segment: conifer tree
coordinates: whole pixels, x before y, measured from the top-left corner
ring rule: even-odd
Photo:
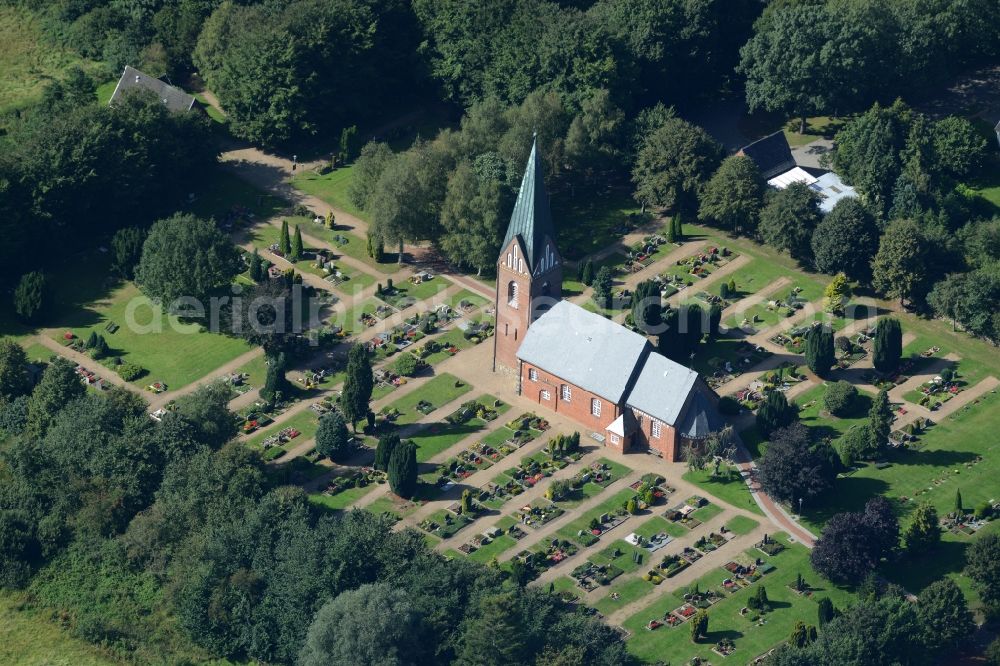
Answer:
[[[829,326],[821,325],[811,329],[806,337],[805,357],[808,367],[816,374],[822,376],[828,372],[835,361],[833,332]]]
[[[339,411],[334,410],[320,418],[315,440],[317,452],[322,455],[332,460],[337,460],[344,456],[349,450],[350,436],[343,417]]]
[[[878,321],[873,342],[872,362],[874,367],[881,372],[891,372],[898,368],[902,354],[902,332],[900,322],[896,319],[887,317]]]
[[[269,402],[273,402],[279,392],[283,392],[285,388],[285,356],[283,352],[273,355],[267,357],[267,370],[264,387],[261,389],[260,394],[263,399]]]
[[[387,471],[389,463],[393,452],[400,443],[400,439],[397,433],[388,433],[379,438],[376,449],[373,467],[378,470]]]
[[[591,286],[594,280],[594,272],[592,260],[588,259],[584,263],[582,275],[582,280],[583,284],[587,286]]]
[[[410,441],[406,441],[395,447],[388,465],[388,479],[390,487],[395,494],[406,499],[412,498],[417,486],[418,470],[416,456],[416,445]]]
[[[341,407],[346,417],[355,429],[358,421],[366,417],[368,411],[374,384],[370,360],[366,350],[362,344],[355,344],[349,352],[345,379],[341,397]]]
[[[265,276],[262,260],[256,247],[253,251],[250,257],[248,271],[249,276],[253,281],[258,283],[262,281]]]
[[[837,273],[824,290],[823,307],[825,312],[835,314],[839,314],[843,313],[851,294],[851,290],[849,281],[844,273]]]
[[[291,251],[291,244],[287,220],[282,220],[282,224],[279,239],[279,250],[283,256],[287,257]]]
[[[893,416],[888,394],[885,390],[881,390],[873,402],[869,412],[869,421],[868,426],[870,434],[873,458],[879,457],[884,451],[888,444]]]
[[[296,225],[294,235],[291,246],[291,260],[294,262],[301,260],[303,255],[303,244],[300,225]]]

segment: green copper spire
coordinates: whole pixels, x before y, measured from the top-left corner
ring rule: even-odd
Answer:
[[[547,236],[554,244],[556,236],[552,221],[548,196],[545,187],[541,161],[538,155],[536,135],[534,140],[510,222],[502,247],[506,248],[515,236],[520,236],[525,248],[529,271],[534,272],[538,260],[542,259]]]

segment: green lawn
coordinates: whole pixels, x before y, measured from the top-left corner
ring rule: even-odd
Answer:
[[[792,275],[791,283],[771,294],[769,299],[728,317],[723,323],[730,328],[739,328],[744,319],[750,321],[753,328],[759,331],[776,325],[787,318],[786,313],[788,308],[769,309],[767,301],[775,299],[785,301],[794,287],[798,287],[802,290],[795,296],[798,300],[812,303],[821,299],[827,280],[799,273]],[[816,317],[821,317],[826,314],[817,308]]]
[[[261,447],[264,439],[281,431],[287,428],[295,428],[302,433],[281,447],[286,450],[294,447],[314,437],[318,426],[318,417],[311,409],[305,409],[279,424],[273,424],[255,433],[247,439],[247,444],[252,447]]]
[[[368,265],[377,273],[392,275],[402,268],[403,264],[398,263],[398,254],[386,248],[382,262],[377,262],[367,254],[367,243],[365,238],[351,231],[340,228],[331,231],[323,226],[315,224],[310,224],[307,231],[304,227],[303,232],[330,245],[337,253],[351,257]]]
[[[556,534],[561,538],[576,541],[578,531],[588,531],[591,520],[598,518],[605,513],[613,513],[637,493],[629,488],[624,488],[597,506],[585,512],[576,519],[560,528]],[[617,529],[628,530],[623,526]]]
[[[309,501],[314,504],[323,508],[333,511],[341,511],[347,509],[352,505],[377,487],[377,485],[371,485],[363,487],[347,489],[331,496],[325,495],[321,493],[315,493],[308,496]]]
[[[461,382],[453,375],[445,373],[431,379],[408,394],[390,404],[387,409],[394,409],[399,411],[401,415],[397,418],[396,423],[402,425],[413,423],[425,418],[425,414],[418,410],[415,406],[421,401],[427,401],[436,409],[445,405],[471,391],[472,387],[465,382]]]
[[[794,272],[772,262],[757,258],[753,258],[749,263],[729,275],[724,281],[728,282],[731,280],[735,281],[737,292],[729,297],[735,301],[756,293],[769,286],[782,277],[787,277],[794,283],[797,277]],[[712,290],[717,296],[721,281],[712,286]],[[785,289],[779,289],[774,295],[784,297],[787,293],[782,294]]]
[[[737,535],[743,535],[748,534],[758,527],[759,523],[755,520],[747,517],[738,515],[725,524],[727,529]]]
[[[297,189],[323,200],[333,206],[365,221],[370,221],[368,215],[363,211],[359,209],[351,202],[348,191],[353,175],[354,165],[344,166],[323,175],[310,171],[302,171],[296,174],[291,180],[292,185]]]
[[[825,410],[824,399],[828,386],[824,384],[810,388],[795,398],[794,402],[800,407],[799,417],[801,422],[810,428],[814,436],[834,440],[838,439],[852,428],[865,424],[868,420],[867,416],[872,400],[871,396],[863,392],[859,392],[855,406],[849,414],[842,418],[834,416]]]
[[[1000,161],[993,150],[982,169],[978,173],[978,177],[969,184],[973,193],[982,199],[994,215],[1000,212]],[[992,146],[995,139],[992,126],[985,122],[976,120],[976,124],[983,130],[984,135]]]
[[[96,91],[98,104],[102,106],[109,104],[111,98],[116,88],[117,88],[118,80],[111,80],[96,87]]]
[[[573,196],[555,196],[552,201],[552,216],[557,228],[558,244],[565,258],[575,260],[604,248],[620,238],[622,234],[616,232],[616,227],[623,224],[631,215],[646,221],[649,217],[641,218],[640,209],[627,191],[618,191],[595,193],[580,190]],[[580,224],[580,220],[587,220],[586,224]]]
[[[237,370],[237,372],[249,374],[249,378],[244,382],[253,387],[262,387],[265,381],[267,369],[265,354],[260,354]]]
[[[922,449],[889,453],[890,466],[881,470],[869,465],[850,475],[838,477],[834,490],[815,507],[805,506],[805,524],[817,534],[832,514],[843,511],[859,511],[870,497],[879,494],[893,501],[903,525],[907,524],[909,513],[921,502],[932,503],[942,516],[953,509],[956,490],[961,490],[964,506],[970,509],[983,501],[997,498],[996,478],[1000,475],[1000,441],[996,437],[996,411],[1000,406],[1000,394],[987,394],[979,403],[962,410],[933,427],[922,436]],[[885,574],[916,593],[935,578],[946,573],[955,577],[963,565],[962,551],[972,539],[947,535],[938,552],[923,560],[894,564]],[[960,583],[974,600],[967,587],[959,578]],[[989,529],[998,529],[997,523]]]
[[[693,512],[691,516],[703,523],[707,522],[723,512],[723,508],[713,503],[709,503]]]
[[[227,118],[216,108],[208,103],[203,94],[197,93],[195,96],[199,103],[200,103],[211,120],[222,125],[227,122]]]
[[[352,299],[343,302],[347,309],[343,310],[338,308],[329,318],[329,322],[343,327],[348,334],[358,333],[365,330],[365,325],[361,323],[360,318],[362,314],[373,314],[380,303],[373,297],[356,302]]]
[[[747,556],[766,560],[777,567],[758,582],[726,598],[708,608],[709,622],[707,639],[697,644],[692,644],[687,623],[674,627],[664,626],[652,631],[645,628],[650,619],[662,619],[664,614],[683,604],[682,589],[659,595],[654,602],[625,621],[623,625],[631,634],[626,644],[630,653],[643,661],[656,662],[668,654],[672,663],[687,663],[696,656],[712,663],[720,663],[721,658],[711,650],[714,644],[723,638],[734,640],[736,651],[726,658],[726,663],[744,664],[786,639],[797,620],[816,624],[818,597],[829,597],[837,608],[845,609],[855,601],[849,592],[831,585],[814,573],[809,564],[809,551],[801,545],[788,543],[782,533],[776,537],[790,547],[773,557],[768,557],[756,550],[748,551]],[[767,623],[761,626],[740,615],[739,611],[758,585],[764,585],[773,610],[766,615]],[[699,590],[718,588],[728,573],[719,567],[698,581]],[[812,597],[800,596],[789,587],[800,573],[808,584],[817,589]]]
[[[600,565],[611,565],[626,573],[632,572],[644,566],[649,566],[649,554],[646,550],[630,545],[622,539],[618,539],[599,552],[589,557],[590,561]],[[638,563],[633,560],[633,554],[638,554],[641,559]]]
[[[1,591],[0,596],[0,663],[36,666],[110,666],[121,662],[102,654],[98,648],[70,635],[68,631],[49,619],[51,613],[32,607],[25,602],[25,595],[15,592]]]
[[[424,462],[444,451],[465,438],[486,428],[488,422],[475,418],[463,424],[453,424],[445,422],[427,424],[418,434],[413,435],[409,438],[418,446],[417,457],[419,462]],[[486,405],[492,406],[496,400],[494,396],[485,394],[475,398],[479,402]],[[509,410],[510,406],[504,403],[497,409],[500,418]]]
[[[44,88],[51,81],[64,79],[69,68],[77,65],[93,76],[102,78],[108,74],[101,64],[87,60],[47,38],[43,31],[42,21],[30,11],[5,3],[0,9],[0,59],[3,74],[0,78],[0,115],[33,105],[41,100]]]
[[[645,521],[639,525],[630,528],[634,533],[647,539],[656,534],[665,533],[673,537],[679,537],[689,533],[689,530],[677,524],[659,516],[656,516]]]
[[[58,328],[54,338],[62,343],[62,333],[70,331],[85,341],[92,331],[104,336],[114,357],[137,364],[149,372],[133,383],[144,387],[152,382],[165,382],[170,390],[175,390],[207,375],[211,375],[215,369],[250,349],[249,345],[241,339],[202,331],[200,325],[184,323],[156,307],[130,283],[113,291],[106,297],[81,307],[80,312],[64,311],[60,319],[67,324]],[[109,333],[105,328],[110,321],[120,326],[115,333]],[[136,326],[129,326],[130,316]]]
[[[683,479],[698,486],[714,497],[723,500],[733,506],[741,508],[763,515],[763,513],[754,500],[745,482],[736,469],[732,469],[729,473],[725,470],[718,476],[713,475],[713,470],[710,465],[707,469],[687,472],[683,475]]]
[[[518,542],[508,535],[504,534],[491,541],[491,543],[479,548],[468,556],[469,559],[475,561],[486,564],[490,563],[494,558],[498,558],[501,554],[514,547]]]
[[[389,497],[380,497],[366,506],[365,510],[377,515],[387,513],[395,516],[397,520],[413,512],[411,511],[400,511],[393,500]]]
[[[1000,361],[996,348],[983,341],[975,339],[962,332],[954,332],[947,323],[936,320],[923,320],[908,315],[900,317],[904,334],[911,333],[917,337],[904,347],[904,356],[915,356],[933,346],[942,348],[935,358],[940,358],[950,353],[954,353],[961,357],[956,367],[961,379],[971,386],[991,375],[1000,378]]]
[[[577,506],[588,499],[596,496],[604,491],[604,487],[598,484],[592,482],[588,482],[555,503],[566,508],[571,508]]]
[[[574,579],[567,576],[561,576],[552,581],[550,588],[554,593],[569,593],[578,598],[582,595],[582,591],[577,585]]]
[[[650,593],[656,588],[640,577],[631,577],[614,581],[609,588],[608,594],[593,605],[598,611],[607,616]],[[618,599],[612,598],[612,594],[618,594]]]
[[[350,279],[336,284],[330,283],[333,288],[345,295],[350,296],[362,291],[376,282],[376,278],[366,272],[358,270],[351,266],[338,264],[337,268]],[[280,241],[280,228],[269,223],[263,223],[255,226],[247,232],[247,238],[255,246],[263,250]],[[304,239],[304,251],[308,257],[295,262],[291,262],[297,271],[314,275],[323,279],[327,274],[316,263],[313,256],[317,248]],[[306,225],[310,223],[305,218],[291,217],[287,219],[292,236],[297,225],[305,232],[310,229]]]
[[[41,344],[37,343],[33,343],[28,345],[21,345],[23,346],[29,362],[41,362],[48,363],[52,356],[56,355],[56,352]]]
[[[632,469],[625,465],[605,457],[601,457],[597,462],[604,464],[610,473],[611,480],[604,484],[606,486],[622,478],[632,472]]]
[[[194,201],[189,205],[185,202],[184,206],[186,210],[202,217],[213,217],[221,221],[233,208],[243,208],[253,215],[254,220],[266,219],[277,215],[290,204],[283,199],[257,189],[236,175],[219,168],[214,170],[200,185],[196,191]]]

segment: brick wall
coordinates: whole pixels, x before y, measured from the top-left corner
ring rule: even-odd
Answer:
[[[658,451],[667,462],[676,462],[680,460],[679,441],[676,431],[673,427],[661,422],[659,438],[654,437],[652,431],[653,419],[649,416],[638,411],[632,410],[639,425],[637,432],[633,435],[633,448],[647,448]]]
[[[521,374],[521,391],[522,395],[536,402],[542,407],[566,416],[579,423],[586,432],[597,432],[603,434],[605,430],[620,414],[618,407],[615,403],[567,382],[556,376],[528,363],[522,363]],[[592,399],[601,400],[601,413],[600,418],[591,414]],[[569,401],[562,400],[561,387],[564,383],[569,386],[571,394]],[[530,378],[532,369],[537,372],[537,378],[534,382]],[[544,398],[542,391],[548,391],[548,400]]]

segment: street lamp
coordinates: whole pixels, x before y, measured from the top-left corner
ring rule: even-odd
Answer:
[[[799,498],[799,514],[801,517],[802,513],[802,510],[803,498]]]

